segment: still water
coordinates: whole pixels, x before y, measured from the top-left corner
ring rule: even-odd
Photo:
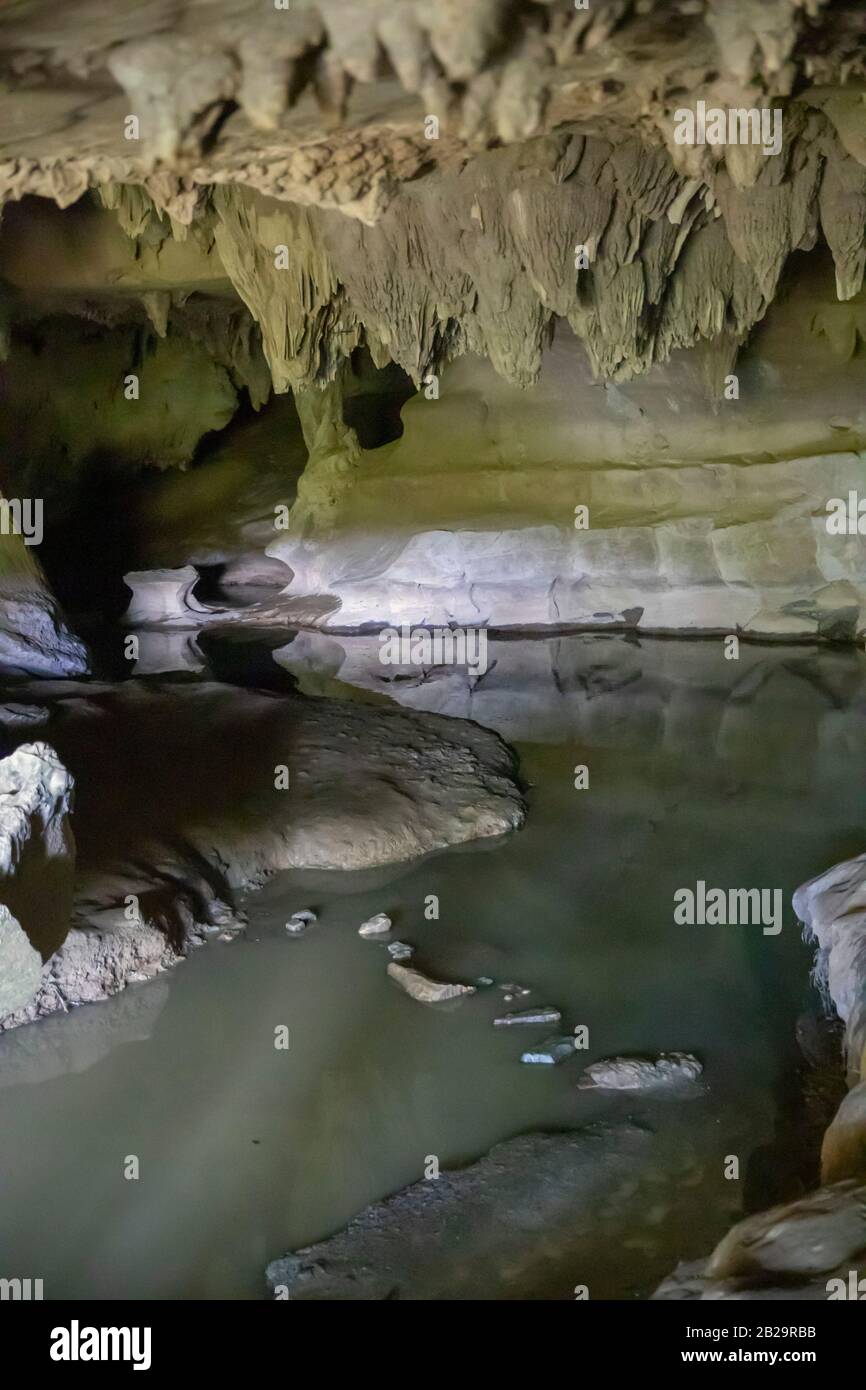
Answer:
[[[431,1154],[444,1166],[470,1162],[497,1141],[527,1131],[636,1119],[657,1133],[641,1189],[608,1193],[608,1212],[627,1200],[629,1239],[612,1260],[604,1211],[575,1214],[591,1232],[582,1258],[591,1262],[597,1225],[596,1296],[645,1297],[678,1260],[705,1254],[743,1208],[795,1193],[814,1157],[799,1107],[798,1015],[818,1006],[809,984],[810,958],[789,905],[793,888],[831,863],[864,848],[866,663],[858,653],[748,647],[736,672],[719,657],[719,644],[581,637],[490,644],[497,660],[476,690],[434,682],[396,691],[403,702],[467,715],[498,729],[517,746],[530,807],[526,829],[506,841],[363,875],[285,874],[245,904],[250,924],[242,939],[202,947],[174,971],[104,1002],[18,1030],[0,1039],[0,1275],[43,1278],[46,1298],[266,1298],[264,1267],[276,1256],[337,1231],[367,1204],[419,1179]],[[508,1006],[495,986],[442,1011],[409,1000],[386,978],[387,949],[356,934],[360,922],[385,910],[428,973],[449,979],[515,981],[531,989],[527,1003],[558,1005],[566,1028],[588,1025],[590,1049],[556,1069],[520,1065],[520,1050],[550,1031],[493,1030],[491,1019]],[[581,1065],[602,1056],[693,1050],[705,1064],[706,1091],[699,1099],[663,1103],[577,1090]],[[782,889],[784,930],[766,937],[759,926],[677,926],[673,893],[700,880],[711,886]],[[346,660],[330,663],[327,681],[370,699],[371,668],[351,639],[337,639]],[[285,919],[303,906],[316,909],[319,923],[299,940],[286,936]],[[289,1028],[289,1050],[273,1047],[276,1023]],[[740,1180],[723,1177],[728,1156],[740,1158]],[[578,766],[589,768],[589,789],[574,789]],[[438,921],[424,916],[431,894],[439,900]],[[138,1159],[138,1180],[126,1179],[131,1155]]]

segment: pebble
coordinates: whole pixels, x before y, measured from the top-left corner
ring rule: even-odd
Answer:
[[[517,998],[527,997],[531,993],[530,989],[511,982],[507,983],[501,983],[498,987],[504,991],[503,996],[504,1002],[512,1002]]]
[[[415,948],[411,945],[402,941],[395,941],[388,944],[387,949],[393,960],[400,961],[411,959],[414,954]]]
[[[556,1065],[567,1060],[575,1055],[574,1038],[568,1035],[548,1037],[536,1046],[529,1049],[522,1054],[520,1060],[523,1064],[544,1065]]]
[[[363,923],[358,929],[358,933],[361,937],[368,938],[384,935],[390,932],[392,925],[390,917],[385,913],[379,913]]]
[[[308,928],[316,922],[317,918],[315,913],[309,910],[301,910],[294,913],[286,924],[285,930],[289,936],[299,936],[305,933]]]

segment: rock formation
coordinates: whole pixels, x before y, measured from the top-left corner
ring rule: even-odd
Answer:
[[[274,873],[293,868],[353,870],[389,865],[469,841],[502,835],[521,826],[525,813],[513,756],[497,736],[475,726],[430,716],[282,697],[209,684],[143,687],[134,682],[116,687],[62,689],[52,708],[52,734],[71,768],[82,768],[76,821],[79,857],[72,930],[64,943],[71,908],[71,864],[61,856],[70,877],[50,912],[38,918],[44,932],[65,908],[64,929],[44,938],[43,958],[51,956],[38,997],[5,1021],[7,1027],[73,1004],[95,1001],[168,968],[216,930],[239,931],[238,895],[262,886]],[[30,815],[46,820],[45,862],[61,853],[55,842],[61,833],[35,798],[34,753],[24,748],[8,761],[10,779],[17,768],[28,773]],[[27,898],[9,890],[8,904],[23,923]],[[43,867],[35,877],[49,893],[51,881]]]
[[[784,1299],[826,1300],[830,1297],[852,1297],[848,1287],[853,1279],[855,1298],[859,1297],[858,1283],[866,1262],[866,987],[866,856],[839,864],[799,888],[794,896],[794,909],[817,948],[816,977],[845,1026],[844,1046],[850,1090],[825,1133],[821,1156],[822,1187],[800,1200],[745,1218],[725,1236],[707,1261],[681,1265],[654,1295],[661,1299]]]
[[[52,748],[43,743],[21,745],[14,754],[0,761],[0,1028],[3,1018],[27,1005],[39,988],[43,963],[61,947],[69,930],[72,912],[75,845],[70,824],[73,782]]]
[[[19,412],[9,443],[26,439],[26,471],[10,446],[4,471],[51,484],[56,527],[72,502],[56,480],[57,439],[72,482],[95,453],[122,468],[185,463],[245,398],[260,407],[271,392],[293,391],[310,457],[286,534],[211,549],[211,562],[289,566],[292,598],[331,598],[330,626],[349,628],[371,622],[620,625],[656,630],[735,630],[767,637],[851,637],[863,626],[860,548],[826,529],[826,506],[862,484],[859,341],[863,334],[866,201],[863,15],[845,3],[791,0],[599,0],[581,11],[564,0],[478,0],[475,4],[324,0],[278,8],[237,0],[183,0],[117,15],[101,0],[79,0],[59,24],[50,6],[31,0],[0,18],[1,129],[0,196],[7,208],[0,248],[9,389]],[[404,439],[367,453],[344,422],[346,373],[361,349],[379,367],[397,363],[422,392],[406,409]],[[681,137],[683,116],[702,110],[734,114],[727,134]],[[207,562],[207,549],[192,543],[157,561],[160,568]],[[751,112],[780,121],[778,146],[749,124]],[[70,387],[61,365],[71,351],[89,365]],[[791,342],[805,349],[796,377]]]
[[[0,677],[36,676],[43,677],[77,676],[88,672],[89,656],[82,642],[70,632],[48,587],[40,566],[19,536],[5,533],[0,535]]]

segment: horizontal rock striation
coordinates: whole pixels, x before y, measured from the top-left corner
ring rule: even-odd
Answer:
[[[618,626],[654,631],[738,631],[755,637],[852,639],[866,626],[866,570],[861,536],[836,533],[829,524],[831,505],[866,493],[866,422],[855,400],[862,386],[860,360],[844,361],[820,332],[796,338],[802,361],[794,368],[779,350],[778,334],[792,331],[795,311],[787,304],[745,359],[737,379],[738,396],[711,409],[685,356],[629,389],[593,384],[572,338],[559,338],[545,356],[540,381],[530,394],[518,398],[485,361],[466,357],[443,374],[439,399],[418,395],[403,408],[403,438],[370,453],[335,432],[316,436],[287,532],[267,548],[294,572],[286,595],[328,595],[340,601],[324,626],[347,631],[371,623],[505,628]],[[820,314],[820,302],[804,296],[799,309]]]

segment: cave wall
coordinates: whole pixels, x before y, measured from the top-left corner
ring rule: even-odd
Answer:
[[[798,270],[732,377],[732,399],[708,400],[702,355],[686,351],[629,386],[597,383],[565,323],[544,358],[539,384],[525,391],[508,384],[480,357],[464,357],[443,373],[438,397],[421,391],[403,408],[404,437],[373,452],[327,432],[319,436],[300,484],[290,534],[268,548],[295,572],[289,593],[328,593],[341,600],[327,625],[350,629],[369,621],[504,626],[623,624],[653,630],[742,630],[759,636],[853,636],[863,625],[866,574],[860,536],[829,534],[827,503],[865,485],[866,414],[862,405],[866,366],[859,350],[866,300],[862,294],[844,307],[835,302],[830,264],[811,257]]]
[[[205,436],[231,419],[241,392],[259,409],[271,393],[292,393],[309,454],[286,536],[266,535],[274,497],[294,495],[297,430],[286,443],[286,487],[278,463],[228,536],[215,520],[218,504],[238,495],[242,469],[232,469],[202,504],[215,518],[177,526],[171,565],[272,556],[294,571],[288,596],[330,595],[333,627],[395,622],[638,626],[654,630],[740,630],[769,637],[853,636],[862,629],[863,575],[857,536],[830,536],[824,506],[863,485],[862,360],[866,255],[866,21],[845,1],[602,0],[584,12],[561,0],[489,0],[430,8],[413,0],[319,0],[264,14],[247,0],[183,0],[116,15],[100,0],[76,0],[61,25],[42,0],[28,0],[0,19],[0,205],[0,296],[8,358],[1,380],[11,405],[0,435],[0,479],[58,496],[94,458],[116,468],[189,464]],[[344,414],[347,367],[363,350],[379,368],[396,365],[419,389],[404,411],[404,439],[365,450]],[[780,148],[677,141],[677,113],[698,103],[771,109],[782,119]],[[140,374],[140,399],[122,396],[128,370]]]

